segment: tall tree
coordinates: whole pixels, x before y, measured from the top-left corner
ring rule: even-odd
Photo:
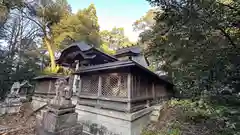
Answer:
[[[107,46],[112,49],[117,49],[115,48],[122,47],[131,46],[133,43],[132,44],[126,36],[125,36],[124,32],[124,28],[120,28],[114,27],[111,31],[105,30],[101,31],[101,33],[100,33],[102,41],[105,46]]]
[[[0,3],[0,39],[5,36],[4,33],[4,25],[8,19],[9,17],[10,12],[15,9],[21,7],[25,6],[24,5],[24,4],[23,0],[2,0]]]
[[[155,8],[153,9],[149,9],[151,10],[147,11],[147,13],[139,19],[137,20],[133,23],[133,27],[135,31],[143,31],[153,28],[151,27],[155,24],[155,20],[156,14],[158,10]]]
[[[84,41],[95,46],[95,47],[99,47],[100,43],[99,26],[98,22],[98,18],[96,14],[96,9],[95,7],[92,3],[90,6],[82,10],[80,10],[75,14],[73,14],[61,19],[60,22],[53,25],[52,30],[53,34],[54,42],[55,45],[63,47],[74,41]]]
[[[156,18],[156,24],[152,26],[152,28],[146,32],[142,33],[142,41],[148,44],[147,52],[154,57],[156,62],[165,61],[163,68],[172,76],[175,81],[175,83],[179,90],[188,91],[185,93],[191,93],[197,95],[202,91],[206,90],[218,93],[227,87],[235,92],[239,90],[239,73],[240,69],[239,58],[240,53],[239,46],[239,40],[240,31],[239,22],[240,14],[239,13],[240,1],[223,1],[209,0],[205,1],[189,0],[149,0],[151,4],[160,8],[162,12],[158,12]]]
[[[24,18],[22,12],[18,10],[12,10],[9,14],[8,18],[3,27],[3,31],[5,36],[2,39],[2,44],[0,44],[1,51],[0,52],[0,59],[1,63],[0,66],[2,70],[0,72],[1,76],[0,77],[1,81],[0,85],[1,85],[0,93],[1,95],[0,97],[4,97],[6,93],[10,90],[12,84],[16,81],[30,80],[32,77],[36,76],[39,69],[39,64],[38,66],[39,58],[37,53],[38,51],[38,47],[36,38],[38,35],[38,28],[35,24],[30,22],[30,20]]]
[[[30,10],[29,14],[25,13],[25,17],[29,19],[33,22],[37,24],[39,27],[41,32],[43,45],[48,51],[50,60],[50,64],[51,70],[54,70],[56,66],[55,59],[55,53],[56,47],[54,44],[54,38],[52,30],[52,26],[60,22],[61,19],[69,15],[71,11],[71,9],[66,0],[40,0],[32,2],[28,5],[28,9]]]
[[[32,24],[30,20],[24,18],[22,12],[22,10],[18,11],[19,10],[15,10],[9,13],[11,14],[9,18],[6,22],[3,28],[4,28],[3,32],[4,32],[5,37],[1,39],[4,40],[5,44],[7,44],[8,50],[10,53],[8,56],[9,59],[13,61],[14,61],[14,58],[16,58],[16,54],[18,54],[26,48],[24,47],[26,47],[30,46],[38,35],[39,28],[33,22]],[[19,55],[18,58],[21,58]]]

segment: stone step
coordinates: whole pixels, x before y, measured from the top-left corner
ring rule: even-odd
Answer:
[[[163,107],[163,105],[159,105],[157,106],[153,106],[153,110],[156,111],[160,111]]]
[[[160,105],[157,105],[153,106],[153,110],[150,115],[150,120],[153,122],[157,122],[160,115],[160,111],[163,109],[164,103]]]
[[[151,114],[151,115],[158,116],[160,115],[160,112],[158,111],[153,111]]]
[[[150,116],[151,123],[152,122],[157,122],[159,117],[160,116]]]

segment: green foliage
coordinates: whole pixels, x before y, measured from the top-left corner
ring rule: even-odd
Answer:
[[[132,46],[133,43],[130,42],[128,38],[124,35],[124,28],[118,28],[114,27],[111,31],[105,30],[104,30],[100,32],[102,42],[104,45],[102,46],[108,46],[108,48],[115,49],[121,47]]]
[[[52,25],[56,24],[63,18],[69,15],[71,10],[69,5],[68,4],[66,0],[39,0],[37,4],[38,5],[33,8],[35,14],[34,14],[38,19],[39,17],[39,22],[42,26],[43,28],[46,27],[50,28]]]
[[[190,122],[198,123],[199,122],[205,121],[211,117],[212,115],[216,113],[214,109],[202,100],[196,101],[194,102],[190,100],[182,100],[178,101],[176,100],[172,100],[171,102],[171,106],[175,106],[177,105],[182,107],[184,116],[185,116],[185,121]]]
[[[160,68],[164,69],[172,77],[175,84],[181,95],[185,94],[187,96],[196,97],[200,95],[201,91],[207,90],[217,93],[224,89],[227,87],[235,92],[239,91],[239,79],[238,79],[240,68],[238,60],[240,52],[239,45],[239,38],[240,32],[239,28],[236,24],[239,20],[239,11],[240,3],[237,1],[226,2],[229,3],[224,5],[225,1],[220,2],[218,1],[193,1],[185,0],[181,1],[175,0],[168,2],[164,0],[159,1],[149,0],[151,4],[159,6],[161,4],[161,11],[156,12],[156,24],[149,29],[144,31],[141,35],[142,44],[147,44],[146,52],[152,57],[156,63],[163,61],[165,62]]]
[[[71,69],[65,68],[61,66],[58,65],[53,69],[50,67],[49,66],[44,69],[42,73],[42,74],[51,75],[61,74],[64,75],[70,75],[73,71]]]
[[[140,135],[182,135],[182,133],[180,129],[176,123],[169,123],[168,126],[168,128],[164,130],[157,131],[153,130],[154,131],[150,130],[144,130],[142,134]]]
[[[136,31],[140,31],[150,29],[155,23],[155,19],[154,19],[156,16],[157,9],[150,9],[147,13],[138,20],[136,20],[133,24],[133,29]]]
[[[140,135],[159,135],[159,133],[155,131],[142,131],[144,132]]]
[[[31,79],[39,74],[39,66],[35,63],[39,60],[37,58],[29,57],[29,55],[22,56],[21,59],[23,61],[17,62],[17,63],[8,57],[6,55],[10,52],[6,50],[0,50],[0,68],[3,70],[0,70],[0,100],[2,100],[4,99],[6,94],[10,91],[12,84],[17,81],[29,80],[31,83]]]
[[[239,124],[240,126],[239,119],[239,109],[221,105],[212,104],[208,102],[207,102],[203,99],[198,100],[194,101],[187,99],[185,100],[173,100],[168,104],[172,107],[180,107],[182,111],[179,117],[178,116],[178,120],[182,120],[189,123],[193,124],[202,123],[208,123],[211,121],[216,121],[217,125],[215,125],[220,127],[222,128],[216,129],[216,134],[223,134],[230,135],[240,133]]]
[[[92,3],[89,7],[82,10],[80,10],[75,14],[70,15],[65,17],[60,20],[61,21],[53,26],[52,25],[52,29],[54,40],[54,44],[59,47],[63,48],[70,44],[71,42],[78,41],[84,41],[95,46],[95,47],[99,47],[100,45],[100,40],[99,29],[98,18],[96,14],[96,9],[95,7]]]
[[[116,51],[110,48],[109,48],[107,44],[103,43],[100,47],[100,49],[104,52],[108,54],[113,55],[117,52]]]
[[[146,45],[146,52],[152,59],[156,63],[163,63],[159,68],[160,68],[167,72],[172,78],[178,92],[177,96],[192,99],[190,100],[179,100],[172,104],[177,104],[184,110],[182,115],[185,122],[198,123],[214,121],[220,122],[216,125],[221,125],[219,128],[218,133],[225,134],[239,134],[240,129],[239,118],[238,108],[240,100],[238,95],[240,86],[239,76],[240,72],[239,55],[240,55],[239,42],[240,29],[238,24],[240,16],[240,1],[222,0],[223,1],[212,0],[207,0],[201,1],[195,0],[191,1],[187,0],[148,0],[152,5],[156,6],[161,10],[155,13],[155,24],[151,26],[140,34],[141,39],[140,43]],[[206,91],[208,93],[206,97],[202,97],[202,93]],[[224,123],[224,129],[223,127],[220,123]]]
[[[52,42],[54,42],[54,38],[52,28],[52,26],[58,23],[63,18],[64,18],[70,14],[71,10],[66,0],[39,0],[37,1],[26,2],[26,8],[20,12],[24,14],[24,16],[23,17],[38,26],[39,30],[37,31],[40,39],[42,39],[41,44],[41,46],[47,50],[49,55],[50,61],[50,65],[53,71],[56,65],[55,58],[55,51],[59,48]]]
[[[43,70],[43,74],[49,75],[53,74],[57,74],[59,70],[59,68],[61,67],[57,66],[53,69],[52,68],[48,66],[49,67],[47,67]]]
[[[152,71],[153,72],[157,71],[156,70],[156,69],[155,65],[151,64],[148,69]]]

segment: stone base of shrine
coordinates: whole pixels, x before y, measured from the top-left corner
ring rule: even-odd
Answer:
[[[141,131],[150,123],[151,119],[151,114],[154,108],[153,107],[149,107],[133,113],[128,113],[109,110],[96,108],[82,105],[77,105],[76,107],[76,111],[78,114],[78,118],[79,122],[83,124],[83,130],[86,134],[88,133],[92,135],[107,135],[111,134],[122,135],[140,135]]]
[[[160,115],[159,113],[163,105],[163,103],[159,103],[159,104],[154,105],[144,109],[138,111],[133,113],[122,112],[104,109],[101,109],[87,106],[83,105],[76,105],[75,111],[78,115],[78,122],[82,124],[83,126],[83,131],[84,135],[107,135],[111,134],[120,135],[140,135],[141,131],[152,121],[157,121]],[[35,108],[40,108],[38,107],[42,106],[47,103],[47,102],[46,98],[33,98],[32,103]],[[41,109],[37,115],[38,120],[42,121],[43,115],[47,110],[48,109]],[[73,104],[76,104],[77,97],[76,100],[73,96]]]
[[[32,104],[33,110],[35,110],[47,104],[48,101],[50,101],[50,99],[43,97],[45,98],[41,97],[34,97],[33,95],[32,100]]]
[[[75,111],[75,105],[73,105],[71,104],[71,100],[66,100],[70,102],[70,104],[65,104],[61,105],[57,104],[48,104],[45,112],[42,111],[42,119],[38,119],[37,124],[37,135],[82,135],[82,124],[79,124],[78,121],[78,115]]]
[[[37,121],[41,121],[43,117],[43,114],[47,111],[47,107],[44,107],[45,106],[47,105],[47,101],[48,102],[52,99],[48,97],[39,97],[33,96],[32,99],[32,104],[31,102],[33,110],[37,110],[40,109],[40,110],[36,112]],[[76,102],[77,99],[74,97],[73,96],[72,103],[75,104],[76,104],[77,100]],[[43,106],[44,108],[42,108]]]
[[[37,135],[82,135],[82,125],[77,123],[77,113],[68,113],[59,115],[51,112],[45,112],[42,120],[41,123],[38,123],[37,130]]]
[[[21,105],[21,103],[17,104],[13,104],[9,105],[4,104],[0,105],[0,115],[14,113],[18,113],[20,109]]]
[[[51,97],[41,97],[33,96],[32,99],[32,106],[34,110],[35,110],[47,104],[47,102],[48,102],[53,98]],[[72,102],[75,106],[77,102],[77,99],[74,95],[72,98]]]

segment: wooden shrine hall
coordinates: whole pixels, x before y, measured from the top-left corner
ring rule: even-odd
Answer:
[[[111,119],[116,118],[114,123],[109,123],[105,125],[109,129],[111,129],[112,125],[118,121],[120,124],[116,125],[116,129],[122,123],[121,119],[125,121],[129,121],[129,125],[138,118],[144,118],[141,120],[146,121],[145,114],[149,113],[149,108],[154,105],[159,104],[165,100],[169,99],[173,94],[173,84],[155,73],[148,69],[148,61],[141,51],[140,47],[134,46],[122,48],[117,50],[115,55],[112,56],[107,54],[84,42],[77,42],[64,49],[57,60],[57,64],[70,68],[75,72],[69,76],[42,76],[35,78],[36,82],[36,85],[34,97],[38,97],[42,100],[51,95],[51,98],[54,94],[54,82],[58,78],[63,77],[67,79],[73,79],[73,90],[75,94],[77,109],[80,117],[79,118],[80,121],[95,121],[95,123],[101,124],[103,119],[109,119],[108,121],[112,121]],[[132,130],[127,133],[123,133],[133,135]],[[124,130],[119,128],[119,132]],[[148,113],[145,109],[148,109]],[[137,116],[132,116],[137,114]]]
[[[173,85],[169,82],[163,79],[148,69],[147,67],[149,64],[146,58],[142,54],[140,48],[136,46],[128,47],[117,50],[115,56],[111,56],[107,54],[102,52],[95,48],[83,42],[78,43],[74,43],[70,46],[62,51],[61,55],[57,61],[57,63],[63,66],[68,66],[76,69],[74,75],[76,76],[74,79],[74,90],[77,94],[78,100],[78,104],[97,107],[116,110],[120,111],[133,112],[146,107],[157,103],[170,97],[172,93]]]

